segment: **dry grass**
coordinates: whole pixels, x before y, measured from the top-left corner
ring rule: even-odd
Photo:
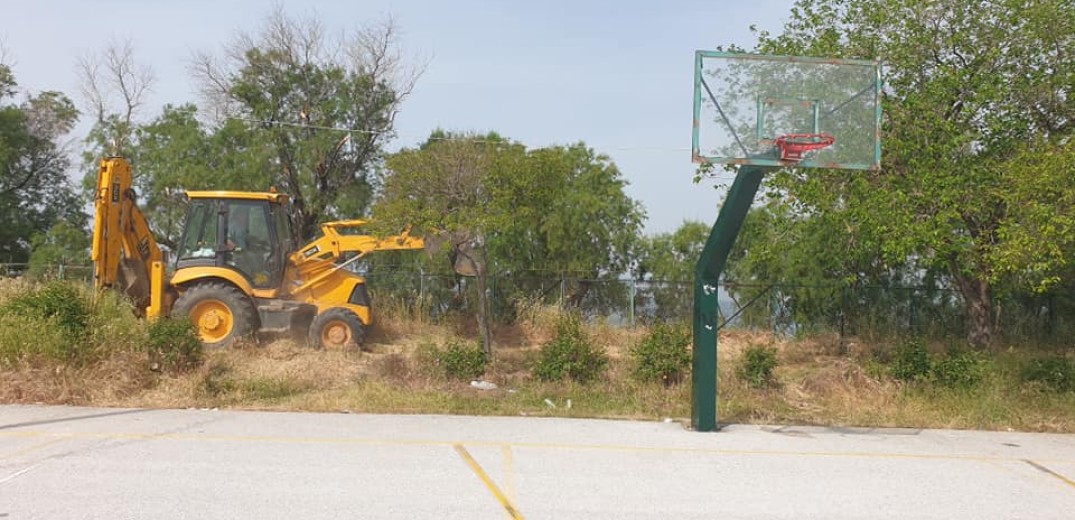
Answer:
[[[389,317],[377,324],[363,352],[318,351],[284,341],[208,352],[201,368],[180,375],[151,372],[144,353],[131,347],[120,349],[82,367],[26,361],[0,368],[0,402],[43,403],[162,408],[215,407],[333,412],[428,413],[629,418],[637,419],[686,418],[690,412],[690,390],[687,384],[669,387],[656,383],[639,383],[630,377],[629,347],[641,339],[645,331],[595,323],[587,326],[587,333],[610,354],[611,363],[603,381],[589,385],[539,382],[530,375],[538,347],[552,338],[557,315],[548,309],[535,309],[517,325],[496,328],[497,357],[483,378],[499,386],[494,390],[476,390],[466,382],[450,381],[431,364],[426,353],[453,336],[476,337],[473,323],[461,322],[443,326]],[[974,389],[962,390],[895,382],[874,359],[888,346],[824,336],[798,340],[777,339],[765,331],[728,330],[720,333],[720,421],[746,423],[1010,429],[1075,433],[1075,393],[1050,393],[1020,386],[1016,377],[1019,355],[996,353],[989,377]],[[773,386],[757,389],[736,378],[735,367],[743,350],[751,345],[775,346],[779,362]],[[110,335],[135,341],[139,330],[124,321]],[[0,301],[28,288],[15,283],[0,280]]]

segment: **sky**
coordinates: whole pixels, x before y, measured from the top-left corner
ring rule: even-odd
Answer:
[[[694,185],[690,149],[694,51],[732,43],[752,48],[751,25],[777,32],[786,20],[793,0],[623,1],[550,0],[531,2],[484,0],[420,1],[396,0],[319,0],[270,2],[250,0],[0,0],[0,40],[21,87],[27,91],[60,90],[81,104],[75,64],[79,57],[127,39],[134,44],[136,60],[151,67],[157,79],[143,119],[155,117],[165,103],[198,102],[197,87],[187,70],[194,51],[219,52],[238,31],[254,32],[276,4],[292,15],[316,15],[331,30],[349,30],[390,17],[401,31],[400,46],[414,62],[428,65],[396,121],[397,138],[388,145],[390,150],[418,144],[434,129],[498,133],[532,147],[583,142],[613,160],[628,181],[627,194],[644,205],[647,215],[646,233],[671,232],[685,220],[713,221],[723,196],[712,181]],[[72,138],[80,139],[89,126],[83,123]]]

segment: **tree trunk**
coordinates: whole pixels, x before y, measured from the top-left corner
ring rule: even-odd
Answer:
[[[489,296],[487,292],[488,284],[487,253],[483,243],[482,247],[477,248],[479,257],[476,262],[476,278],[479,302],[478,323],[482,341],[483,350],[487,361],[492,361],[493,357],[493,350],[491,334],[491,321],[489,300]]]
[[[994,340],[995,333],[994,310],[990,284],[986,281],[959,274],[955,274],[954,279],[964,301],[967,317],[967,339],[970,344],[976,347],[985,347],[991,345]]]

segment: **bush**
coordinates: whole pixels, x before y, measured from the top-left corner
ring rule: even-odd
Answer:
[[[769,387],[774,381],[773,372],[777,365],[777,352],[775,348],[762,345],[752,344],[744,350],[736,370],[737,376],[755,388]]]
[[[437,349],[432,353],[434,363],[443,370],[443,374],[450,379],[469,381],[477,378],[484,374],[487,362],[484,352],[479,343],[466,343],[450,339],[443,348]]]
[[[933,364],[932,371],[933,380],[940,385],[951,388],[970,388],[976,386],[983,380],[985,372],[985,365],[983,360],[976,352],[960,348],[954,348],[949,350],[946,356]]]
[[[1047,389],[1058,392],[1075,391],[1075,361],[1059,356],[1052,356],[1034,360],[1023,372],[1022,377],[1024,382],[1038,383]]]
[[[919,338],[912,338],[899,345],[894,353],[890,371],[893,378],[905,381],[911,381],[925,379],[930,375],[932,366],[929,353],[924,342]]]
[[[660,381],[667,385],[677,384],[683,380],[690,368],[690,356],[691,330],[681,325],[670,325],[659,323],[653,326],[641,342],[633,347],[630,352],[634,362],[633,376],[643,381]]]
[[[88,295],[73,284],[61,282],[52,282],[10,299],[0,309],[4,331],[0,336],[22,336],[21,340],[3,345],[4,356],[7,361],[24,356],[38,356],[60,362],[83,362],[92,359],[93,349],[87,338],[92,307]]]
[[[37,357],[54,360],[66,360],[65,347],[68,343],[61,329],[54,324],[52,320],[14,315],[0,314],[0,365],[12,365],[26,357]]]
[[[184,372],[200,365],[203,358],[203,347],[196,330],[190,320],[185,318],[161,318],[154,321],[148,326],[148,340],[146,344],[146,348],[152,369],[169,372]]]
[[[608,367],[608,359],[604,352],[595,346],[593,342],[582,329],[580,317],[573,313],[564,313],[557,321],[553,339],[541,347],[534,372],[535,376],[544,381],[560,381],[568,378],[581,383],[587,383],[601,376]]]

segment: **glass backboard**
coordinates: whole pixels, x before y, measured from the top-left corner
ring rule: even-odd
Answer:
[[[695,162],[867,170],[879,170],[881,154],[880,137],[881,110],[880,105],[881,84],[879,63],[873,61],[777,56],[707,51],[697,51],[695,56],[693,158]],[[786,146],[788,142],[798,143],[804,151],[791,153],[777,145]]]

